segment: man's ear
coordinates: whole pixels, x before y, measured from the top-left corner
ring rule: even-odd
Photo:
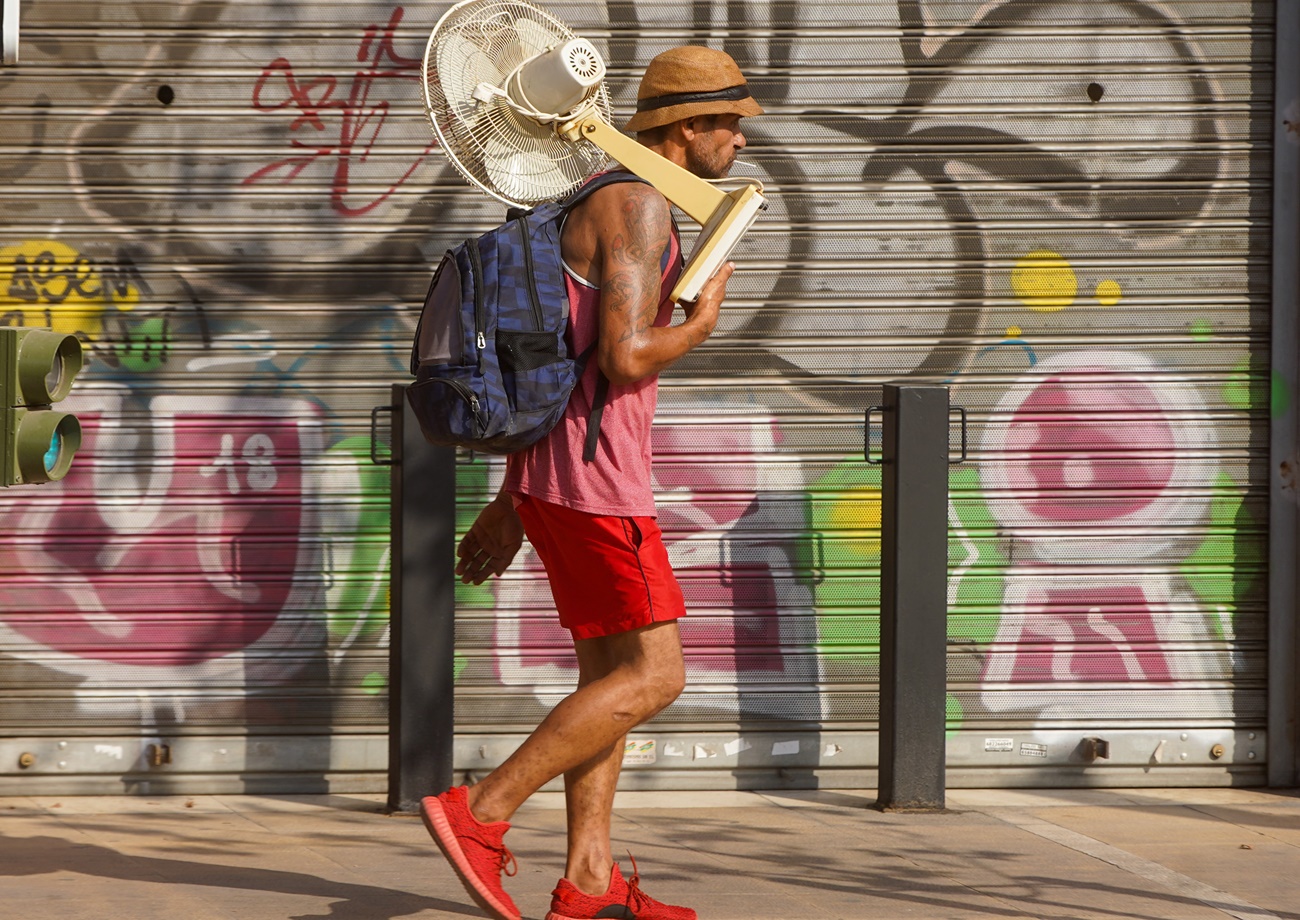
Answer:
[[[688,142],[692,140],[699,131],[699,124],[697,116],[691,116],[678,122],[683,139]]]

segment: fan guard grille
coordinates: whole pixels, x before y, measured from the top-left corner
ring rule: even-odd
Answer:
[[[469,0],[450,9],[431,35],[424,59],[425,108],[436,136],[453,164],[469,181],[508,205],[528,207],[563,196],[607,164],[607,155],[588,141],[571,142],[558,137],[552,128],[517,113],[498,95],[483,103],[472,96],[481,82],[501,88],[510,74],[526,60],[574,37],[569,28],[546,12],[521,0]],[[602,84],[593,91],[598,116],[610,120],[609,98]]]

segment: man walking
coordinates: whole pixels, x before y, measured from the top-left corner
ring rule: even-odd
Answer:
[[[536,445],[509,457],[503,490],[480,514],[458,548],[458,576],[476,584],[505,571],[527,535],[545,566],[561,624],[572,633],[579,669],[579,682],[505,762],[472,787],[457,787],[423,801],[424,822],[475,901],[497,920],[519,920],[520,913],[502,885],[501,873],[514,875],[514,860],[503,840],[511,816],[527,798],[553,778],[564,775],[568,829],[567,867],[553,894],[548,920],[618,917],[628,920],[695,920],[695,910],[662,904],[641,891],[637,874],[625,880],[611,853],[612,804],[628,732],[666,708],[683,690],[686,669],[676,620],[686,612],[656,521],[650,474],[650,431],[656,404],[657,374],[706,340],[715,328],[732,264],[721,267],[677,325],[671,325],[674,303],[668,298],[682,265],[678,238],[665,197],[646,183],[622,182],[601,187],[573,210],[563,228],[561,242],[571,307],[571,354],[581,354],[594,342],[595,351],[559,425]],[[627,125],[640,143],[704,179],[725,178],[744,143],[740,117],[761,114],[736,63],[724,52],[688,45],[662,53],[649,64],[640,84],[636,114]],[[604,383],[608,381],[594,462],[583,462],[589,414]]]

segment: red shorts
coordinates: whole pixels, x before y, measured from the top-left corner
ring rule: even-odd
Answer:
[[[561,625],[570,631],[575,639],[587,639],[617,634],[685,615],[684,599],[671,568],[661,533],[654,518],[593,515],[524,495],[516,495],[517,509],[529,539],[545,567]]]

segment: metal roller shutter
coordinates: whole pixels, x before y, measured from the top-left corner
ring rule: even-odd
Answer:
[[[660,519],[692,613],[682,624],[690,671],[684,697],[629,741],[627,788],[874,784],[878,652],[879,477],[862,462],[862,413],[883,381],[945,382],[972,417],[972,458],[951,476],[949,783],[1007,785],[1261,782],[1264,744],[1268,212],[1270,13],[1258,4],[1209,2],[879,3],[609,4],[615,103],[629,113],[640,68],[659,50],[691,40],[724,48],[737,57],[769,115],[743,124],[749,144],[736,171],[758,173],[773,189],[774,206],[742,243],[722,326],[708,344],[664,376],[655,438]],[[533,556],[498,585],[461,592],[458,765],[471,773],[497,763],[576,678]],[[463,467],[465,527],[500,471],[479,459]],[[1110,741],[1109,760],[1087,760],[1084,737]],[[584,4],[561,11],[582,31]]]
[[[632,737],[625,786],[734,787],[875,782],[879,481],[862,463],[861,414],[885,380],[944,381],[973,418],[972,459],[951,480],[949,774],[952,784],[1207,783],[1262,781],[1264,708],[1271,8],[1243,1],[547,3],[548,8],[607,52],[616,112],[626,118],[641,68],[659,50],[690,41],[725,48],[737,58],[769,115],[747,125],[743,165],[770,185],[773,206],[742,244],[723,324],[708,345],[663,377],[656,440],[660,519],[688,600],[689,688],[679,703]],[[451,241],[499,221],[501,207],[466,186],[433,148],[418,100],[418,56],[444,8],[377,2],[51,2],[24,6],[22,64],[0,72],[1,296],[7,321],[78,331],[94,357],[74,399],[89,432],[81,460],[64,483],[0,494],[0,784],[9,789],[236,791],[382,788],[386,753],[387,473],[370,462],[369,412],[404,375],[412,315],[437,256]],[[501,582],[458,591],[457,769],[473,773],[500,761],[575,678],[534,559],[525,554]],[[458,464],[461,530],[497,483],[498,465],[466,454]],[[1085,765],[1076,750],[1084,735],[1111,740],[1111,760]]]

